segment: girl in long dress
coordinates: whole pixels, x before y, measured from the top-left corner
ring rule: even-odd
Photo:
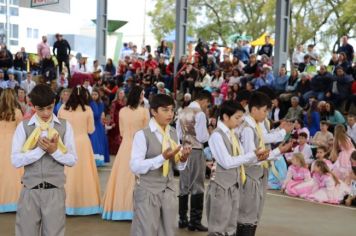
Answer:
[[[132,220],[133,216],[133,190],[135,182],[135,176],[130,172],[129,164],[131,157],[131,151],[134,134],[139,130],[147,126],[149,121],[149,111],[140,105],[143,103],[144,95],[143,87],[133,87],[128,96],[127,102],[127,106],[121,109],[119,115],[119,120],[120,134],[122,135],[123,139],[115,159],[103,199],[103,211],[102,218],[106,220]]]
[[[110,111],[110,115],[111,119],[110,126],[112,127],[108,132],[109,146],[109,150],[111,155],[116,155],[117,153],[122,140],[120,132],[119,121],[119,113],[122,108],[126,105],[126,99],[124,90],[119,89],[117,93],[115,98],[112,103]]]
[[[89,135],[93,149],[94,154],[97,167],[98,166],[102,166],[106,163],[110,163],[109,149],[108,142],[103,122],[105,118],[104,109],[104,105],[100,98],[99,89],[94,89],[91,94],[92,99],[90,103],[90,107],[92,108],[94,116],[95,131]],[[90,96],[90,94],[87,95]]]
[[[64,169],[67,179],[65,187],[66,193],[66,215],[89,215],[101,213],[100,202],[100,198],[99,179],[94,159],[94,155],[88,134],[94,133],[94,124],[93,111],[87,104],[88,99],[86,90],[83,86],[79,86],[74,88],[66,105],[61,107],[58,114],[58,117],[69,121],[73,127],[75,142],[78,158],[77,164],[73,167]]]
[[[11,151],[12,141],[13,135],[17,126],[22,120],[22,115],[21,110],[17,108],[14,93],[12,89],[6,89],[1,93],[0,100],[0,148],[1,152],[0,157],[0,213],[7,212],[15,212],[17,209],[17,202],[20,195],[21,187],[21,179],[23,172],[23,168],[17,169],[14,168],[11,163]]]
[[[339,204],[343,200],[344,196],[348,194],[350,190],[348,186],[338,179],[336,175],[331,172],[326,163],[322,160],[316,160],[314,166],[313,172],[318,174],[313,176],[314,182],[314,187],[311,194],[308,194],[305,198],[309,200],[324,203]]]
[[[313,186],[311,176],[311,174],[305,161],[302,153],[295,153],[293,156],[292,160],[292,164],[293,165],[289,166],[286,179],[283,184],[282,189],[285,190],[286,194],[292,196],[300,196],[310,192]]]

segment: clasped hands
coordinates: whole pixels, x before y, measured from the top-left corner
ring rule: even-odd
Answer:
[[[175,157],[175,155],[179,152],[181,152],[180,158],[180,162],[186,162],[190,153],[191,153],[192,149],[190,145],[186,145],[181,148],[181,145],[180,145],[175,148],[176,149],[167,148],[162,154],[165,160],[169,160]]]
[[[53,139],[50,139],[46,137],[39,137],[37,144],[37,146],[41,148],[43,150],[50,154],[54,153],[57,149],[59,137],[58,134],[56,134],[51,138]]]

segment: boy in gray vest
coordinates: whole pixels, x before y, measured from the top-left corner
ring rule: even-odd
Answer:
[[[12,150],[12,164],[17,168],[24,167],[24,174],[22,180],[23,187],[18,204],[18,208],[16,218],[16,236],[64,236],[65,230],[65,192],[64,187],[65,181],[64,166],[73,166],[77,160],[74,142],[73,130],[69,123],[64,120],[58,118],[53,114],[53,110],[55,103],[55,95],[47,85],[37,85],[31,92],[29,96],[36,112],[30,119],[22,122],[17,126],[13,139]]]
[[[209,133],[207,127],[207,119],[205,113],[211,101],[212,97],[210,92],[203,90],[198,94],[193,102],[192,102],[180,112],[177,123],[177,130],[179,138],[183,143],[189,143],[192,147],[192,152],[188,159],[187,168],[180,172],[180,182],[179,205],[179,228],[187,228],[191,231],[208,231],[207,227],[201,224],[204,202],[204,186],[206,163],[203,152],[204,144],[207,144],[209,137]],[[188,202],[189,194],[191,194],[190,201],[190,218],[189,225],[187,216],[188,208]]]
[[[246,167],[246,182],[240,189],[240,203],[237,235],[242,236],[254,236],[263,206],[266,192],[265,187],[267,184],[269,163],[265,161],[266,162],[257,163]],[[245,121],[242,128],[241,135],[241,139],[245,152],[252,152],[259,148],[266,149],[266,142],[264,132],[261,123],[263,124],[268,114],[268,109],[271,105],[271,99],[266,95],[259,92],[254,92],[251,96],[249,102],[249,110],[250,114],[245,117]],[[288,151],[291,147],[291,143],[284,143],[271,151],[267,160],[274,160],[281,157],[281,153]]]
[[[232,101],[225,101],[220,108],[220,121],[218,121],[217,128],[210,137],[209,142],[210,147],[217,164],[214,180],[211,180],[208,189],[206,202],[209,236],[229,235],[235,235],[237,227],[239,208],[239,188],[243,185],[246,180],[245,170],[245,166],[252,163],[265,160],[269,154],[269,150],[258,149],[249,153],[245,153],[235,132],[235,128],[241,124],[245,110],[240,104]]]
[[[169,96],[164,94],[160,94],[153,97],[150,102],[150,110],[153,117],[150,121],[148,127],[137,132],[134,137],[130,165],[132,172],[138,176],[133,195],[134,215],[131,228],[131,236],[174,236],[174,225],[176,209],[176,195],[175,186],[173,180],[173,166],[176,166],[180,171],[185,168],[187,159],[191,151],[191,147],[187,145],[181,149],[178,137],[175,129],[169,125],[174,116],[174,100]]]

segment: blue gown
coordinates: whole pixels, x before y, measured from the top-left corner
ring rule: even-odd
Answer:
[[[90,134],[89,136],[92,146],[96,163],[97,166],[103,166],[105,162],[106,163],[110,162],[109,149],[107,137],[106,135],[104,126],[101,121],[101,114],[102,114],[104,110],[104,106],[103,102],[97,103],[93,101],[90,104],[90,106],[93,111],[95,127],[95,129],[94,133]]]
[[[268,188],[274,190],[280,190],[283,183],[286,177],[287,173],[287,165],[285,160],[282,156],[279,160],[275,160],[274,163],[276,171],[272,171],[272,168],[269,169],[268,182]],[[276,173],[278,173],[277,175],[276,177]]]

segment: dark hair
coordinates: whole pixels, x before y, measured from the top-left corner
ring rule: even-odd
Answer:
[[[304,121],[303,120],[299,118],[299,119],[294,120],[296,121],[300,124],[303,129],[304,125]]]
[[[323,145],[319,146],[316,148],[322,150],[326,153],[328,152],[328,148],[326,146]]]
[[[298,134],[298,137],[303,137],[307,139],[308,137],[308,135],[304,132],[302,132]]]
[[[250,113],[251,112],[253,107],[255,107],[258,109],[262,108],[262,107],[266,106],[269,108],[270,108],[272,104],[271,100],[266,94],[259,92],[253,92],[250,97],[249,100],[248,105]]]
[[[320,125],[325,125],[329,126],[329,123],[327,121],[323,120],[321,122],[320,120]]]
[[[210,102],[212,100],[212,96],[210,92],[206,90],[202,90],[202,91],[198,93],[195,97],[195,100],[208,100]]]
[[[275,99],[277,96],[274,90],[273,90],[267,86],[263,86],[261,87],[256,91],[263,93],[268,96],[271,100]]]
[[[310,126],[312,123],[312,116],[313,112],[318,112],[318,101],[314,100],[314,102],[313,100],[307,112],[307,121]]]
[[[140,97],[143,90],[143,88],[139,86],[134,86],[129,93],[127,99],[127,106],[128,106],[134,109],[138,108],[138,107],[140,104]]]
[[[334,115],[335,111],[335,107],[333,102],[329,101],[326,103],[330,105],[330,108],[329,115]]]
[[[233,115],[238,111],[245,112],[245,110],[241,105],[240,103],[236,102],[229,100],[231,101],[226,101],[221,104],[220,110],[219,112],[220,120],[223,120],[223,116],[224,114],[228,116],[229,118]]]
[[[99,89],[98,88],[94,88],[92,92],[93,93],[94,92],[98,94],[98,100],[96,101],[93,100],[91,97],[91,101],[92,100],[95,102],[99,102],[98,103],[102,102]]]
[[[73,89],[71,94],[66,104],[65,105],[65,109],[68,110],[72,110],[72,111],[76,110],[79,105],[80,105],[83,111],[85,111],[85,105],[88,105],[88,94],[86,89],[82,86],[78,86]]]
[[[247,100],[248,101],[251,95],[251,92],[245,89],[243,90],[239,90],[237,93],[236,100],[239,102],[244,101],[242,100]]]
[[[32,90],[29,95],[30,100],[34,107],[35,106],[42,107],[46,107],[54,103],[56,98],[56,96],[52,90],[48,85],[42,84],[37,84]]]
[[[174,100],[171,96],[164,94],[156,94],[158,95],[154,95],[150,100],[150,109],[157,111],[159,107],[167,107],[172,105],[175,106],[175,104]]]

